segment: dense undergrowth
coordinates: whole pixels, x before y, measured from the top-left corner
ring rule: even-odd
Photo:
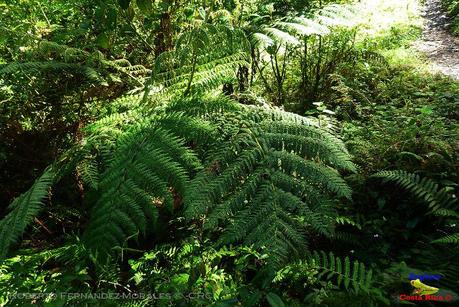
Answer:
[[[180,3],[165,1],[26,1],[3,2],[0,23],[0,190],[2,204],[0,226],[0,303],[12,306],[34,304],[63,305],[258,306],[376,306],[400,304],[400,295],[414,292],[408,276],[425,272],[442,276],[438,281],[428,283],[456,303],[459,277],[458,193],[458,125],[459,83],[440,75],[433,75],[426,60],[409,46],[421,33],[417,1],[365,1],[347,4],[324,1],[237,1]]]
[[[452,23],[452,28],[454,32],[458,35],[459,35],[459,1],[455,0],[444,0],[442,1],[447,11],[447,12],[451,19]]]

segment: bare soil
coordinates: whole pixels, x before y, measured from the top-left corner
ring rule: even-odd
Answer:
[[[449,20],[441,5],[441,0],[426,0],[423,12],[423,16],[426,20],[421,41],[415,42],[415,47],[420,51],[426,54],[428,58],[432,61],[434,68],[440,72],[455,79],[459,80],[459,38],[448,32]]]

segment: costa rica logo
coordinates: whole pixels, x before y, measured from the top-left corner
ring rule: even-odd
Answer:
[[[440,291],[440,289],[436,287],[431,286],[425,283],[425,281],[438,282],[442,276],[438,274],[428,274],[424,273],[422,274],[418,274],[410,273],[409,276],[410,283],[413,288],[413,294],[400,294],[399,298],[401,302],[402,301],[446,301],[446,302],[450,301],[454,298],[451,293],[443,293],[446,291]]]

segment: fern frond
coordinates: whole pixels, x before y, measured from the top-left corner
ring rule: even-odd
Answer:
[[[457,199],[448,194],[445,190],[439,187],[437,183],[426,177],[422,178],[419,175],[400,170],[396,170],[392,171],[382,171],[375,174],[371,177],[380,178],[385,182],[392,182],[412,193],[413,195],[427,203],[432,213],[442,209],[456,210],[458,205],[457,203]]]
[[[171,96],[175,94],[188,96],[192,94],[202,93],[215,88],[220,85],[235,80],[238,67],[247,66],[250,60],[250,51],[247,39],[242,31],[219,25],[205,24],[182,34],[178,39],[174,50],[162,54],[157,58],[152,75],[146,86],[144,100],[152,90]]]
[[[217,229],[222,225],[224,230],[220,237],[219,244],[227,244],[239,242],[261,248],[267,248],[274,262],[281,262],[287,257],[297,255],[306,250],[308,233],[312,231],[327,236],[333,236],[336,213],[332,205],[334,197],[350,198],[351,191],[334,167],[352,169],[350,158],[341,141],[329,133],[317,127],[303,125],[308,120],[284,115],[280,116],[284,120],[278,120],[279,110],[271,111],[263,107],[250,107],[240,106],[239,111],[228,113],[224,110],[219,115],[217,111],[211,120],[215,122],[229,122],[233,134],[224,135],[219,142],[222,143],[212,153],[206,167],[192,180],[185,198],[185,216],[189,219],[201,219],[205,230]],[[328,149],[320,150],[321,146]]]
[[[305,36],[316,35],[325,33],[326,32],[322,30],[324,29],[320,29],[316,26],[310,26],[313,25],[313,21],[307,21],[303,18],[292,19],[293,22],[286,22],[280,21],[275,23],[276,27],[287,29],[288,31],[292,31],[300,35]]]
[[[314,252],[309,262],[313,267],[317,268],[321,271],[319,274],[319,278],[325,277],[326,280],[335,279],[338,286],[344,285],[345,289],[349,289],[350,284],[357,293],[360,290],[367,291],[371,288],[372,282],[372,270],[367,270],[364,264],[359,262],[356,260],[351,264],[349,257],[345,257],[344,262],[341,258],[337,257],[331,252],[327,255],[324,251],[319,252],[315,251]]]
[[[323,36],[331,33],[331,28],[337,26],[353,26],[352,20],[356,19],[351,17],[355,15],[350,6],[340,5],[328,5],[317,12],[312,19],[301,16],[282,18],[271,23],[256,27],[251,34],[250,38],[253,46],[265,50],[273,46],[288,45],[295,48],[301,44],[300,38],[306,38],[313,35]],[[253,21],[260,23],[262,18],[257,18]]]
[[[450,244],[454,244],[458,245],[459,243],[459,233],[455,233],[432,241],[433,243]]]
[[[121,72],[142,84],[141,79],[136,79],[133,75],[145,75],[151,71],[140,65],[131,65],[128,61],[123,59],[113,60],[106,59],[104,55],[99,51],[91,53],[84,50],[70,47],[65,45],[61,45],[54,42],[45,41],[41,41],[38,47],[35,51],[37,61],[33,62],[26,62],[22,63],[18,62],[0,66],[0,75],[5,74],[10,74],[18,72],[26,73],[29,72],[36,73],[45,71],[66,72],[83,76],[85,79],[92,83],[106,85],[107,83],[103,77],[104,72],[106,73],[108,69]],[[41,57],[43,60],[39,61]]]
[[[326,35],[330,33],[330,29],[327,27],[314,20],[303,17],[296,17],[292,20],[296,23],[306,26],[308,30],[307,32],[302,35],[309,35],[313,34],[320,35]]]
[[[5,74],[9,74],[17,72],[32,72],[34,73],[42,71],[60,71],[58,72],[66,71],[76,73],[81,75],[90,81],[96,83],[100,83],[105,82],[100,75],[95,69],[91,67],[73,63],[53,62],[49,62],[36,62],[16,63],[12,63],[0,69],[0,75]]]
[[[53,182],[55,174],[55,171],[50,167],[37,179],[29,190],[18,197],[10,204],[9,208],[10,212],[0,221],[0,259],[4,258],[7,254],[10,246],[15,243],[17,239],[21,236],[26,228],[40,212],[43,206],[43,201],[46,197]]]
[[[99,172],[97,164],[97,160],[92,157],[87,157],[87,158],[81,161],[77,167],[77,170],[82,179],[85,184],[94,189],[97,189],[98,184],[100,179],[99,176]]]
[[[439,187],[439,185],[432,180],[426,177],[422,178],[418,175],[399,170],[393,171],[383,171],[373,175],[373,177],[382,178],[386,182],[393,182],[410,192],[419,199],[423,200],[427,204],[430,209],[429,213],[441,217],[457,218],[459,215],[457,212],[458,203],[456,198],[452,195],[448,194],[445,189]],[[459,244],[459,233],[451,234],[433,241],[433,243],[448,244]]]
[[[333,240],[337,240],[350,245],[355,246],[362,246],[362,244],[361,240],[358,236],[351,233],[340,231],[335,231],[332,237]]]
[[[188,172],[200,167],[200,163],[194,153],[184,146],[184,141],[166,130],[141,123],[137,127],[133,128],[119,140],[111,163],[101,176],[103,178],[99,183],[97,191],[100,195],[92,211],[92,217],[83,237],[84,244],[103,255],[112,254],[114,248],[124,247],[129,238],[135,238],[146,233],[148,226],[155,221],[158,215],[157,207],[165,207],[172,211],[174,204],[173,188],[179,195],[184,195],[188,178]]]
[[[331,4],[326,6],[319,11],[317,15],[318,20],[323,24],[327,26],[352,26],[355,19],[355,13],[352,11],[351,6],[335,4]]]
[[[266,33],[276,41],[282,44],[288,44],[294,46],[300,45],[300,41],[298,39],[287,32],[280,30],[276,28],[268,27],[264,28],[264,30]]]
[[[335,219],[337,223],[344,225],[351,225],[355,227],[360,230],[361,229],[362,229],[361,225],[350,218],[345,216],[339,216]]]
[[[453,210],[447,209],[443,209],[441,208],[433,212],[434,215],[441,217],[450,217],[459,218],[459,213]]]
[[[259,48],[266,48],[271,46],[274,45],[274,40],[267,35],[262,33],[253,33],[251,37],[252,44],[255,46]]]

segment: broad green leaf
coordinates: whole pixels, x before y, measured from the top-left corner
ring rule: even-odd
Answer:
[[[285,306],[285,305],[280,297],[276,294],[272,292],[271,292],[267,294],[266,297],[267,300],[270,305],[270,306],[275,307],[281,307]]]

